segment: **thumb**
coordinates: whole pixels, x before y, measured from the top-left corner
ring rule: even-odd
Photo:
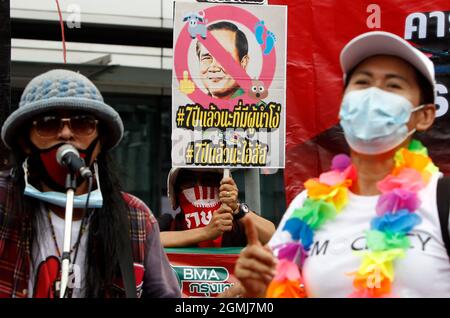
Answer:
[[[252,219],[247,217],[242,219],[243,224],[244,222],[246,236],[247,238],[248,245],[261,245],[261,244],[258,237],[258,233],[255,225]]]
[[[183,71],[183,80],[188,80],[188,71]]]
[[[227,204],[223,203],[222,203],[220,207],[216,210],[216,213],[222,214],[225,213],[230,213],[234,212],[232,210]]]
[[[223,213],[225,212],[224,207],[224,205],[223,202],[215,212],[216,213]]]

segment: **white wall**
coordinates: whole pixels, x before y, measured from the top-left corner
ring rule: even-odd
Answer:
[[[172,28],[172,0],[59,0],[60,7],[62,12],[63,19],[66,23],[69,16],[78,10],[81,18],[81,29],[84,23],[99,23],[138,26]],[[82,43],[73,43],[67,42],[67,63],[84,63],[111,54],[111,64],[149,68],[159,68],[170,69],[172,65],[172,49],[153,48]],[[16,39],[12,39],[12,50],[11,57],[12,61],[42,62],[63,63],[62,42]],[[55,0],[10,0],[11,18],[17,18],[47,20],[59,20]],[[180,0],[184,2],[191,2],[194,0]]]
[[[70,14],[69,10],[71,5],[79,8],[81,15],[82,22],[121,24],[172,28],[172,19],[173,5],[171,0],[59,0],[60,7],[63,14],[63,20]],[[11,12],[11,17],[53,20],[59,20],[56,8],[56,0],[11,0],[10,4]],[[180,2],[196,2],[193,0],[176,0]]]
[[[66,42],[67,55],[67,63],[72,64],[78,64],[89,63],[93,60],[104,57],[109,54],[111,60],[109,64],[134,67],[171,69],[172,63],[172,49],[162,48],[140,47],[84,43]],[[12,39],[11,44],[11,61],[32,62],[55,63],[64,63],[63,56],[62,43],[54,41],[28,40],[20,39]]]

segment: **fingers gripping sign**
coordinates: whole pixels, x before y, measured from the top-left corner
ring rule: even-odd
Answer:
[[[221,181],[219,189],[220,193],[219,194],[219,198],[222,203],[222,204],[226,204],[228,206],[232,209],[232,212],[235,212],[238,208],[238,189],[236,184],[232,178],[230,177],[224,177]]]
[[[205,227],[207,234],[206,240],[215,239],[224,233],[232,230],[232,224],[233,220],[231,208],[223,204],[218,210],[213,213],[212,218],[208,225]]]
[[[271,251],[268,247],[263,247],[259,240],[257,230],[251,218],[244,218],[243,221],[247,237],[248,245],[241,252],[235,267],[235,274],[241,283],[246,292],[246,297],[264,297],[267,287],[274,277],[277,261]]]

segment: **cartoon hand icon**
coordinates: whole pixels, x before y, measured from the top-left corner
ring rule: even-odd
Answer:
[[[183,74],[183,78],[180,82],[180,85],[179,90],[184,93],[186,94],[190,94],[194,92],[195,88],[195,85],[193,81],[189,80],[189,76],[188,71],[184,71]]]

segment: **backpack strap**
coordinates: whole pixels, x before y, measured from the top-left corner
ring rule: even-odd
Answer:
[[[450,240],[449,225],[450,203],[450,177],[445,177],[438,180],[437,191],[437,204],[442,235],[445,247],[450,258]]]

